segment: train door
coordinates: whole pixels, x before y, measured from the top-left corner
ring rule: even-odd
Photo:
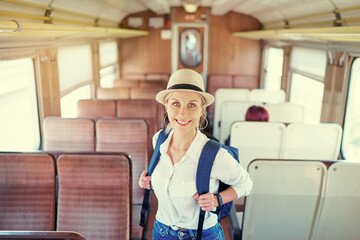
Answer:
[[[192,69],[198,72],[202,75],[206,85],[207,68],[208,64],[208,25],[203,23],[174,23],[172,32],[173,36],[172,41],[172,50],[171,59],[172,72],[173,72],[179,69],[186,68]]]

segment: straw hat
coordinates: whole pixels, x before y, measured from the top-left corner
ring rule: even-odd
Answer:
[[[204,91],[204,83],[201,75],[195,71],[188,69],[180,69],[173,73],[170,78],[167,85],[167,89],[159,92],[156,96],[156,100],[165,106],[165,99],[167,95],[171,92],[176,91],[185,91],[194,92],[198,93],[204,97],[206,106],[210,105],[214,102],[215,98],[210,94]]]

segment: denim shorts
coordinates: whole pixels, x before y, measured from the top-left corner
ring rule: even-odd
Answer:
[[[175,230],[168,226],[156,220],[155,220],[153,229],[152,234],[152,239],[155,240],[167,239],[171,240],[173,239],[180,240],[196,240],[197,232],[197,230],[186,229],[184,230]],[[221,226],[218,222],[216,225],[207,229],[204,229],[202,233],[202,239],[209,240],[225,240],[224,234]]]

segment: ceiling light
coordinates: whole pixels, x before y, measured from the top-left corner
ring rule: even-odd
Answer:
[[[185,12],[190,13],[194,13],[196,12],[199,5],[199,0],[182,0],[182,2]]]

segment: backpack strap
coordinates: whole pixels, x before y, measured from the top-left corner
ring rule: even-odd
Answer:
[[[212,168],[216,155],[218,152],[221,146],[221,144],[213,140],[209,140],[205,145],[200,156],[199,163],[198,163],[196,179],[196,185],[199,196],[206,193],[209,192],[210,177]],[[206,212],[201,209],[200,210],[199,219],[197,231],[197,240],[201,239],[205,213]]]
[[[159,160],[160,154],[160,145],[167,139],[168,135],[167,133],[166,135],[165,129],[162,129],[159,134],[158,137],[152,157],[149,164],[147,176],[151,176]],[[140,222],[140,226],[145,227],[145,215],[149,208],[150,191],[149,189],[145,189],[145,191],[142,205]]]

